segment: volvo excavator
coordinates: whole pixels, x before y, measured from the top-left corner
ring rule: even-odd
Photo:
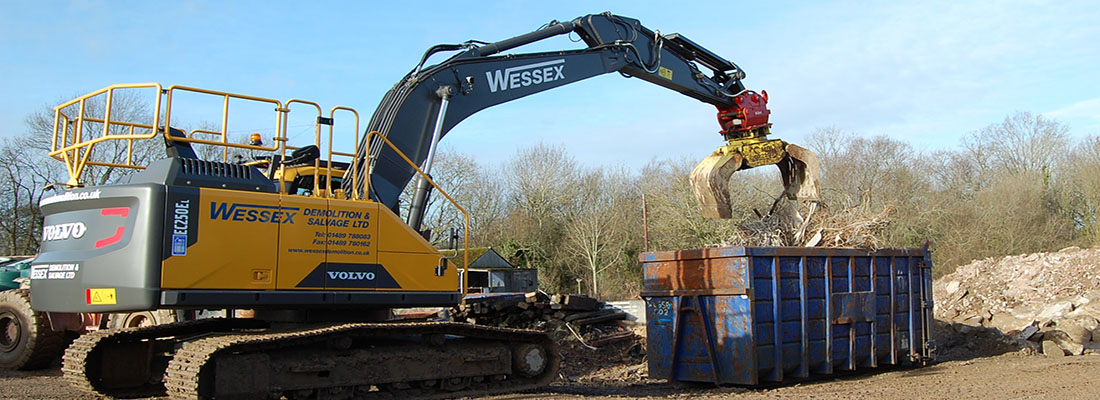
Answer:
[[[392,308],[455,306],[463,300],[466,276],[426,240],[420,226],[429,195],[451,196],[430,179],[438,142],[458,123],[481,109],[607,73],[644,80],[716,106],[724,144],[692,172],[700,203],[708,217],[729,216],[728,181],[734,171],[763,165],[780,164],[788,196],[814,196],[816,159],[799,147],[767,137],[770,127],[766,93],[745,89],[742,69],[679,34],[661,34],[630,18],[604,13],[549,24],[536,31],[493,43],[476,41],[432,46],[413,69],[387,92],[363,131],[353,108],[335,107],[326,113],[315,103],[293,99],[287,101],[186,87],[155,84],[114,85],[57,106],[51,157],[64,162],[71,177],[60,192],[41,200],[45,228],[40,253],[31,268],[31,296],[34,310],[49,313],[112,313],[162,309],[193,310],[207,309],[250,310],[250,318],[206,318],[153,326],[93,331],[80,337],[64,352],[64,378],[82,390],[114,397],[165,395],[177,399],[439,397],[469,396],[523,390],[547,384],[557,375],[560,358],[555,344],[546,333],[448,322],[395,321]],[[245,143],[229,140],[229,103],[239,101],[267,103],[275,109],[276,134],[268,145],[257,135]],[[212,97],[223,103],[222,130],[184,130],[171,124],[184,118],[179,99],[187,93]],[[112,97],[124,90],[146,91],[154,98],[148,120],[128,120],[112,113]],[[315,141],[297,148],[288,144],[287,123],[292,107],[315,116]],[[560,35],[577,35],[587,46],[581,49],[521,54],[507,53],[510,49]],[[137,169],[125,182],[87,187],[89,168]],[[131,153],[150,141],[163,142],[167,157],[141,166]],[[332,151],[333,131],[337,125],[354,130],[353,152]],[[416,189],[405,220],[400,217],[400,193],[410,183]],[[225,148],[201,159],[196,147]],[[427,61],[440,53],[447,57],[433,65]],[[126,154],[102,157],[111,148]],[[89,105],[104,100],[97,114]],[[252,155],[233,160],[229,152]]]

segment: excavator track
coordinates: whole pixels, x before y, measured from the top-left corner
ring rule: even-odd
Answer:
[[[169,364],[164,379],[170,399],[240,398],[245,399],[285,398],[296,399],[446,398],[465,396],[478,396],[531,389],[547,384],[556,376],[560,361],[556,345],[546,334],[540,332],[454,323],[350,323],[313,328],[269,333],[230,335],[204,338],[183,344]]]
[[[176,343],[200,335],[207,335],[213,332],[231,332],[243,330],[268,328],[264,321],[245,319],[204,319],[171,324],[113,330],[100,330],[83,335],[74,341],[66,350],[63,357],[62,370],[64,379],[81,391],[120,398],[158,396],[166,393],[160,377],[163,373],[166,360]]]
[[[555,343],[543,332],[439,322],[411,323],[272,324],[254,319],[208,319],[137,328],[98,331],[82,336],[66,350],[63,363],[64,379],[82,391],[118,398],[168,395],[172,399],[257,399],[276,398],[299,399],[443,398],[485,395],[525,390],[548,384],[556,375],[561,360]]]

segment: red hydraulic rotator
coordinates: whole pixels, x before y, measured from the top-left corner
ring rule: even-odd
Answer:
[[[751,137],[760,135],[759,129],[772,126],[768,121],[770,112],[767,108],[768,95],[765,90],[760,93],[747,90],[734,97],[735,105],[728,107],[718,107],[718,120],[722,128],[721,133],[728,139]]]

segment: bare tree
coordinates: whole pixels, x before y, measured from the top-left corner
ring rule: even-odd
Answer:
[[[109,140],[93,145],[88,161],[112,164],[124,164],[128,162],[137,165],[148,165],[151,161],[165,157],[163,140],[156,139],[136,140],[131,144],[129,140]],[[111,121],[152,124],[154,110],[149,99],[132,90],[118,90],[112,95]],[[44,156],[48,153],[54,140],[55,113],[52,107],[44,108],[27,116],[25,121],[28,129],[27,144]],[[84,115],[87,120],[82,126],[82,137],[85,141],[106,135],[127,135],[131,133],[128,127],[118,124],[111,124],[105,132],[103,123],[90,121],[90,119],[104,119],[106,107],[106,95],[102,94],[85,101]],[[85,168],[81,181],[96,185],[116,182],[123,177],[135,173],[137,169],[90,165]],[[74,120],[80,113],[79,103],[63,108],[61,112]],[[63,132],[58,136],[69,137],[68,141],[58,140],[58,143],[71,144],[77,127],[75,123],[67,134]],[[133,131],[134,134],[148,134],[150,130],[138,128]]]
[[[1100,137],[1095,137],[1084,138],[1072,151],[1066,167],[1065,189],[1062,193],[1066,204],[1070,219],[1079,232],[1084,245],[1100,245]]]
[[[478,166],[477,172],[461,193],[462,202],[470,214],[471,244],[477,246],[488,246],[504,239],[504,226],[506,222],[507,206],[506,194],[503,182],[497,178],[495,172]]]
[[[631,244],[631,231],[636,231],[640,224],[636,217],[638,201],[635,186],[626,171],[620,169],[607,172],[600,170],[587,171],[578,182],[578,197],[568,226],[565,247],[571,254],[582,259],[586,265],[590,276],[591,294],[597,298],[601,295],[599,284],[603,272],[609,268],[615,266],[619,258]]]
[[[540,227],[545,225],[552,219],[562,220],[569,211],[569,207],[578,192],[575,183],[580,176],[574,159],[566,153],[563,147],[539,144],[530,148],[521,150],[506,166],[504,178],[510,188],[511,200],[519,210],[535,220]]]
[[[1017,112],[1008,116],[1000,124],[993,124],[969,135],[963,140],[963,147],[971,159],[975,160],[977,168],[984,173],[989,174],[1002,172],[1007,173],[1040,172],[1047,174],[1057,167],[1068,147],[1068,127],[1056,121],[1046,118],[1041,115],[1027,112]]]
[[[831,144],[826,157],[822,157],[824,191],[827,203],[832,207],[862,207],[866,209],[878,208],[891,205],[900,199],[906,199],[912,194],[907,189],[912,178],[912,169],[915,152],[909,144],[883,136],[868,138],[852,137],[843,142],[835,142]]]
[[[35,252],[39,244],[42,216],[38,205],[45,192],[43,188],[48,184],[63,179],[60,164],[46,159],[32,150],[28,151],[29,137],[24,136],[15,138],[6,138],[0,141],[0,190],[3,194],[2,212],[10,218],[0,219],[0,229],[5,237],[6,252],[10,254],[30,254]]]
[[[821,160],[828,160],[833,161],[841,159],[841,153],[845,152],[850,143],[855,137],[851,132],[847,132],[840,129],[837,126],[828,127],[815,129],[808,137],[806,144]],[[822,164],[821,166],[823,174],[827,173],[825,169],[830,165]]]
[[[452,228],[457,229],[460,234],[469,236],[474,244],[492,228],[492,224],[503,216],[503,195],[499,190],[499,185],[493,181],[472,156],[455,152],[451,149],[441,149],[436,156],[432,179],[446,192],[469,214],[471,232],[464,232],[464,217],[460,211],[440,193],[434,193],[429,199],[424,221],[425,228],[433,230],[432,243],[438,245],[443,244],[447,240]],[[403,203],[408,204],[412,197],[412,187],[412,183],[403,195],[404,199]]]
[[[639,191],[646,195],[649,208],[649,226],[652,249],[665,249],[691,248],[720,243],[733,235],[736,230],[735,222],[748,213],[752,212],[750,207],[745,207],[742,196],[755,190],[744,183],[747,173],[737,172],[733,177],[735,183],[731,184],[731,201],[734,211],[734,219],[729,221],[704,218],[692,191],[689,179],[690,172],[698,160],[684,157],[677,159],[652,161],[642,168],[638,183]]]

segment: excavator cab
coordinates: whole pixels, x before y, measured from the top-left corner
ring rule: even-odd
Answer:
[[[289,157],[284,158],[276,154],[267,154],[255,156],[253,160],[243,164],[261,169],[276,184],[282,183],[282,193],[305,196],[309,197],[316,194],[320,197],[344,198],[345,193],[342,187],[343,176],[350,167],[350,163],[337,161],[320,160],[320,149],[315,145],[307,145],[299,148],[287,147],[293,150]],[[264,143],[255,135],[250,144],[258,147]],[[330,194],[329,188],[335,188]]]
[[[334,162],[329,167],[312,165],[286,166],[280,167],[275,173],[274,180],[284,182],[285,193],[308,196],[318,193],[322,197],[331,197],[342,198],[344,193],[341,187],[344,174],[349,168],[349,163]],[[334,188],[333,196],[329,196],[329,188]]]

